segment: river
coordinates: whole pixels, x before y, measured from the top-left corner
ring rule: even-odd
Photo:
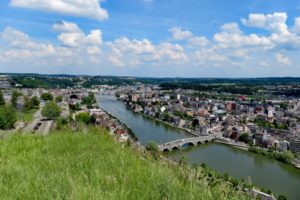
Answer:
[[[194,163],[199,164],[205,163],[211,168],[220,173],[226,173],[235,178],[251,180],[254,184],[262,188],[269,189],[276,194],[282,194],[292,200],[300,200],[300,170],[295,168],[292,166],[267,158],[263,156],[217,143],[212,143],[195,147],[190,147],[186,149],[170,153],[169,155],[173,160],[177,160],[186,155],[190,164]],[[121,101],[118,101],[114,96],[98,96],[99,106],[119,119],[123,123],[130,127],[140,142],[144,145],[150,141],[154,141],[160,143],[193,136],[183,131],[152,119],[133,112],[127,109]]]

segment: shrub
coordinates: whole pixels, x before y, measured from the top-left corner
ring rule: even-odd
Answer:
[[[48,93],[44,93],[41,95],[41,99],[45,101],[53,101],[53,98],[52,94]]]
[[[61,110],[57,104],[53,101],[48,101],[44,107],[43,107],[42,111],[42,115],[47,118],[50,119],[55,119],[59,117],[61,113]]]
[[[8,106],[4,106],[0,107],[0,129],[2,129],[6,130],[14,127],[14,125],[17,120],[16,112],[14,108],[10,105],[6,105]]]
[[[91,118],[89,114],[90,113],[84,112],[80,112],[82,113],[77,114],[75,119],[77,123],[78,122],[81,122],[85,124],[89,124],[91,122]]]

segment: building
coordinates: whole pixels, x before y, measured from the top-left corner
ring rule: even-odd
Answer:
[[[237,109],[237,106],[235,102],[228,102],[226,105],[226,109],[229,111],[233,111]]]
[[[268,107],[267,110],[268,114],[267,112],[268,118],[272,118],[274,115],[274,108],[272,107]]]
[[[290,150],[295,153],[300,153],[300,139],[299,137],[297,138],[291,138],[290,141]]]

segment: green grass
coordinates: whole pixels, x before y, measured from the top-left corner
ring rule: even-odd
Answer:
[[[22,112],[24,111],[18,111],[17,114],[17,120],[20,121],[25,121],[23,122],[28,123],[32,121],[33,120],[33,116],[37,111],[37,109],[31,109],[33,110],[26,111]]]
[[[57,131],[48,136],[22,135],[15,134],[5,139],[0,141],[0,189],[1,199],[81,199],[136,199],[140,200],[145,199],[203,199],[207,200],[212,199],[237,199],[241,200],[246,198],[243,193],[234,190],[232,186],[226,182],[218,181],[209,184],[201,171],[190,171],[189,167],[185,166],[180,167],[160,161],[156,161],[148,154],[143,154],[129,147],[119,144],[103,131],[95,128],[90,128],[88,134],[76,133],[69,131]]]

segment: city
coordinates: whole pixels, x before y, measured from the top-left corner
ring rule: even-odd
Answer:
[[[277,86],[270,86],[259,83],[250,87],[259,87],[266,88],[255,95],[247,95],[240,92],[238,88],[235,93],[225,92],[212,92],[181,88],[171,89],[165,87],[165,83],[155,84],[158,80],[153,79],[153,83],[144,84],[142,79],[132,79],[132,83],[116,83],[115,79],[110,85],[101,84],[84,86],[90,81],[91,77],[70,76],[49,77],[42,75],[22,75],[13,74],[9,75],[2,75],[0,80],[3,104],[12,104],[17,113],[12,125],[8,128],[4,126],[6,120],[1,118],[1,130],[1,138],[5,139],[15,132],[36,134],[46,136],[54,130],[58,130],[68,125],[74,131],[87,131],[87,127],[92,125],[106,129],[120,143],[132,145],[140,151],[145,151],[151,143],[169,159],[174,160],[170,157],[168,152],[174,153],[201,145],[215,143],[226,145],[271,159],[299,168],[300,143],[299,138],[300,134],[299,113],[299,104],[297,83],[282,83]],[[111,103],[112,98],[130,112],[135,113],[143,117],[156,121],[184,132],[182,136],[157,139],[154,134],[151,139],[144,140],[134,127],[116,113],[110,112],[114,105],[105,105],[105,101]],[[48,84],[54,81],[81,79],[75,86],[63,86],[59,88],[48,89],[36,87],[23,87],[22,82],[30,77],[34,84],[34,76],[43,77]],[[50,108],[51,111],[46,112],[49,102],[53,103],[58,107],[59,113],[54,113],[55,106]],[[253,190],[255,195],[260,195],[266,198],[273,198],[268,194]],[[112,77],[100,77],[105,83]],[[276,93],[279,88],[289,95]],[[213,86],[222,91],[223,84]],[[113,77],[119,82],[124,78]],[[294,91],[295,95],[290,95],[290,91]],[[6,119],[9,114],[3,114]],[[130,121],[139,124],[134,119]],[[231,88],[237,85],[232,83]],[[148,130],[138,129],[143,132]],[[211,84],[203,84],[204,87]]]
[[[116,200],[300,200],[300,191],[300,4],[300,0],[254,0],[248,1],[226,0],[70,0],[1,0],[0,8],[0,200],[26,199]]]

